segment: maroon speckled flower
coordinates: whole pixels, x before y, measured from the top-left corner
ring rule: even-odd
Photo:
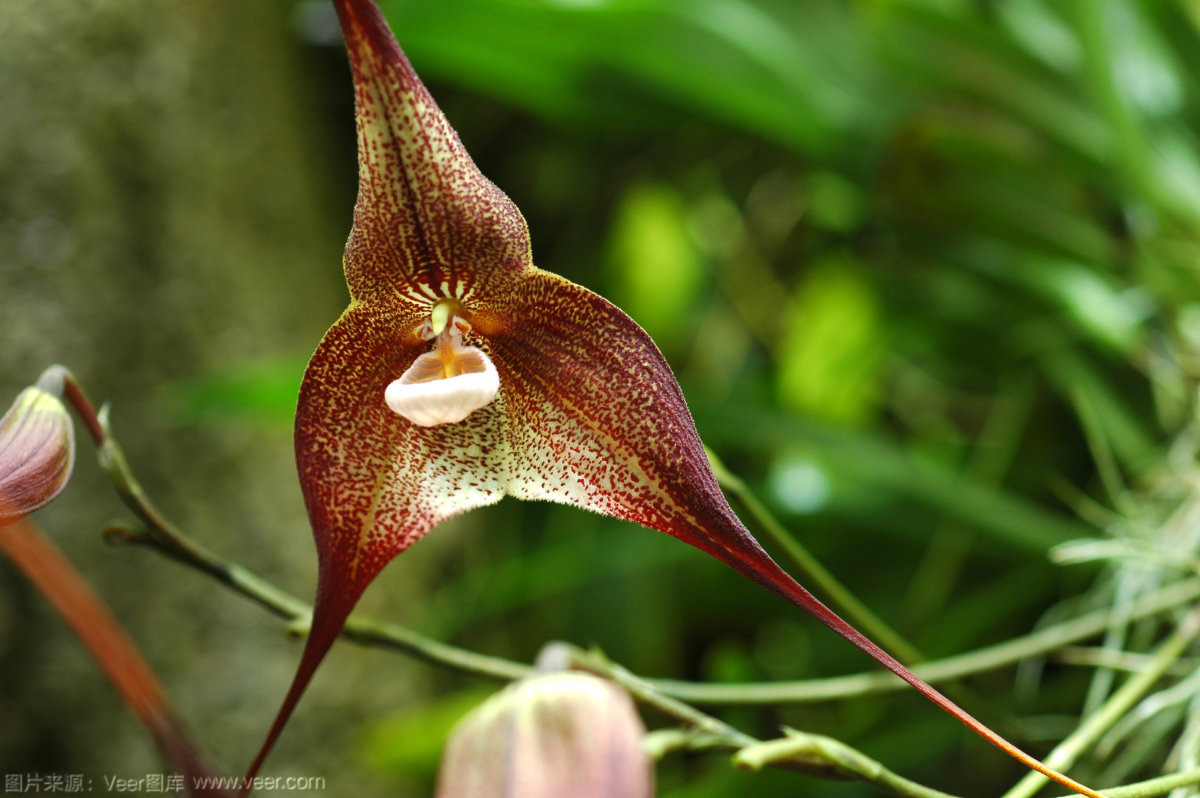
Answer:
[[[702,549],[802,608],[875,658],[967,725],[1023,762],[1086,794],[1095,795],[1014,748],[930,687],[825,607],[774,563],[736,518],[718,487],[677,382],[650,337],[617,307],[588,290],[533,265],[526,222],[511,201],[481,173],[411,67],[372,0],[334,0],[350,57],[356,94],[360,190],[343,262],[352,303],[318,346],[301,385],[294,435],[299,474],[319,553],[319,579],[311,629],[295,680],[250,772],[254,775],[363,591],[388,562],[439,523],[453,515],[512,496],[566,503],[658,529]]]

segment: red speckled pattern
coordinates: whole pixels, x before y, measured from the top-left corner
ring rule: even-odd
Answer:
[[[248,775],[254,776],[319,664],[367,585],[390,560],[446,518],[507,496],[565,502],[667,532],[719,558],[820,619],[996,745],[1016,751],[823,606],[772,561],[734,516],[716,483],[677,382],[652,341],[626,314],[596,294],[531,265],[527,228],[517,208],[479,172],[401,51],[371,0],[335,0],[350,55],[357,100],[360,190],[344,264],[353,303],[325,336],[309,364],[300,392],[295,431],[296,461],[319,555],[320,573],[312,627],[299,668],[274,724]],[[431,344],[417,335],[437,299],[455,297],[471,327],[463,343],[477,345],[491,357],[501,380],[497,399],[459,423],[430,427],[415,426],[385,406],[384,392]]]
[[[296,450],[301,478],[322,561],[329,597],[352,603],[385,563],[446,517],[511,495],[565,502],[665,530],[724,557],[731,532],[741,546],[757,547],[728,508],[713,477],[677,383],[652,341],[629,317],[599,296],[530,265],[528,235],[519,211],[477,168],[409,65],[376,8],[360,0],[337,3],[351,58],[358,110],[360,193],[344,261],[354,303],[327,335],[311,361],[301,392],[296,425]],[[389,411],[383,401],[384,388],[430,346],[414,334],[437,298],[459,298],[474,328],[467,338],[490,354],[502,379],[498,400],[459,423],[420,429]],[[719,538],[703,531],[716,520],[724,530]]]
[[[444,519],[509,495],[568,503],[669,532],[729,562],[766,585],[789,581],[736,520],[716,484],[678,385],[654,343],[629,317],[603,298],[531,265],[527,228],[518,210],[476,167],[401,52],[378,10],[367,0],[336,1],[350,56],[357,98],[360,191],[344,260],[353,303],[325,336],[308,366],[299,397],[295,435],[298,469],[321,564],[312,629],[295,680],[251,773],[255,773],[315,670],[366,586],[389,561]],[[440,297],[456,297],[473,328],[463,341],[489,353],[501,378],[497,399],[462,422],[430,428],[417,427],[386,408],[384,389],[430,347],[416,332]]]
[[[416,302],[424,312],[437,297],[453,296],[466,300],[493,293],[507,280],[532,267],[527,227],[517,207],[477,169],[458,137],[412,69],[377,9],[369,3],[353,0],[336,4],[349,50],[355,88],[359,157],[359,195],[344,260],[350,293],[355,300],[385,304]]]
[[[743,548],[758,548],[732,515],[713,477],[678,385],[652,341],[624,313],[599,296],[544,271],[532,270],[497,302],[478,308],[473,341],[488,352],[501,376],[498,400],[457,424],[419,428],[389,410],[382,400],[384,388],[430,345],[400,331],[415,329],[420,319],[382,312],[367,303],[354,304],[331,329],[313,357],[303,383],[297,417],[296,446],[300,476],[322,559],[342,591],[358,594],[391,558],[450,515],[500,500],[503,494],[568,503],[670,532],[725,558],[731,534]]]
[[[726,560],[731,556],[730,545],[742,552],[759,549],[729,508],[715,480],[677,382],[653,342],[626,314],[599,296],[550,273],[536,271],[509,292],[495,310],[506,326],[485,338],[501,378],[507,492],[517,497],[565,502],[671,533]],[[486,330],[486,316],[478,326]]]

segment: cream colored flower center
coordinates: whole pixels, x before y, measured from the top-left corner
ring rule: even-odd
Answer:
[[[485,353],[477,347],[464,345],[461,336],[470,330],[470,324],[457,315],[462,305],[454,300],[441,300],[432,307],[429,321],[423,324],[418,332],[422,338],[434,340],[433,350],[419,356],[400,378],[390,383],[385,392],[385,400],[390,409],[415,424],[427,427],[460,422],[473,412],[492,403],[498,391],[499,381],[496,369]]]

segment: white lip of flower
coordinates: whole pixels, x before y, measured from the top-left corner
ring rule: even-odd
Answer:
[[[430,321],[423,324],[417,334],[424,339],[436,339],[432,350],[419,356],[400,378],[390,383],[385,392],[385,401],[391,410],[417,425],[427,427],[460,422],[473,412],[491,403],[499,390],[499,377],[493,363],[481,349],[462,344],[462,335],[470,330],[470,324],[453,314],[462,306],[453,301],[439,301],[432,309]]]

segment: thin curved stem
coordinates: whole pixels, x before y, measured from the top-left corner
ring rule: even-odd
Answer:
[[[735,763],[741,768],[784,767],[826,778],[859,779],[899,798],[953,798],[895,774],[878,762],[836,740],[789,730],[785,738],[763,742],[685,703],[774,704],[831,699],[902,687],[902,683],[889,673],[873,673],[835,679],[756,685],[708,685],[666,680],[643,679],[597,653],[569,647],[573,666],[612,678],[642,703],[686,724],[690,730],[673,738],[671,748],[736,750]],[[82,416],[99,447],[99,459],[120,495],[142,522],[141,526],[111,526],[105,532],[109,542],[144,545],[208,575],[289,622],[294,630],[303,630],[311,620],[312,606],[240,566],[223,560],[178,530],[155,508],[139,485],[109,427],[107,408],[96,414],[83,393],[71,380],[67,398]],[[447,645],[398,625],[352,615],[341,635],[354,642],[399,650],[425,661],[497,680],[519,679],[537,672],[532,666]],[[949,679],[998,667],[1096,635],[1106,627],[1108,611],[1099,611],[997,646],[916,668],[926,681]],[[1126,617],[1131,619],[1156,614],[1200,598],[1200,577],[1170,586],[1136,603]],[[1106,792],[1115,798],[1150,798],[1182,784],[1200,783],[1200,774],[1187,774]],[[1087,722],[1068,742],[1075,754],[1093,738],[1081,736],[1091,727]],[[1160,661],[1181,644],[1175,639],[1185,633],[1183,626],[1155,658]],[[1185,643],[1198,631],[1200,615],[1194,615],[1186,626]],[[1139,692],[1129,685],[1115,696],[1141,694],[1148,685]],[[1179,654],[1171,654],[1166,667],[1178,659]],[[1101,730],[1111,724],[1095,720]],[[1130,683],[1151,678],[1142,674]],[[1053,755],[1046,762],[1058,765]]]
[[[815,770],[826,778],[850,779],[869,783],[889,793],[917,798],[955,798],[950,794],[916,783],[889,770],[880,763],[833,738],[787,729],[785,737],[742,748],[734,757],[735,766],[747,770],[759,770],[766,766],[791,767],[806,770]]]
[[[1200,769],[1193,769],[1187,771],[1160,777],[1124,786],[1107,788],[1104,791],[1108,798],[1155,798],[1181,788],[1194,786],[1200,784]]]
[[[920,662],[926,658],[901,635],[893,629],[850,591],[791,534],[758,499],[742,479],[728,470],[716,454],[706,447],[709,462],[721,488],[741,504],[755,524],[781,548],[799,572],[800,581],[819,594],[823,594],[850,622],[882,647],[908,663]]]
[[[110,429],[107,411],[96,413],[78,386],[66,394],[97,440],[101,464],[123,500],[142,522],[143,527],[110,526],[105,533],[110,542],[144,545],[208,575],[294,625],[303,626],[311,616],[311,605],[270,583],[240,565],[224,561],[175,527],[154,507],[137,480]],[[838,699],[904,688],[904,683],[888,672],[869,672],[841,677],[774,683],[710,684],[661,679],[647,681],[662,693],[693,704],[791,704]],[[998,668],[1101,634],[1109,623],[1109,612],[1103,609],[988,648],[916,666],[913,671],[932,684]],[[422,660],[497,680],[519,679],[533,672],[529,665],[447,645],[402,626],[352,615],[343,630],[343,636],[358,643],[397,650]],[[1127,613],[1130,620],[1154,615],[1200,599],[1200,576],[1169,586],[1136,602]]]
[[[690,703],[705,704],[790,704],[840,699],[905,688],[905,684],[889,672],[875,671],[839,677],[788,682],[744,683],[733,685],[708,684],[671,680],[656,680],[654,684],[667,693]],[[1108,625],[1111,611],[1104,608],[1002,643],[963,654],[915,666],[911,669],[926,682],[935,683],[1001,668],[1102,634]],[[1132,605],[1127,616],[1130,621],[1157,615],[1200,600],[1200,578],[1191,578],[1168,586],[1141,598]]]

